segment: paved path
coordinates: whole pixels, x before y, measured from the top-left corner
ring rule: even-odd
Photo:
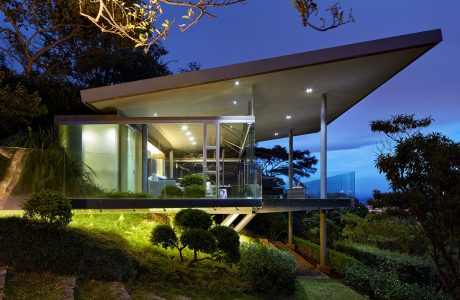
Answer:
[[[271,245],[272,243],[276,248],[289,251],[290,252],[295,256],[297,269],[296,273],[299,276],[310,278],[330,278],[316,269],[315,268],[315,267],[307,261],[293,250],[283,243],[279,241],[270,241]]]

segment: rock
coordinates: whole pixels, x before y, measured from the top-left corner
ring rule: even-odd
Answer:
[[[131,300],[131,298],[127,291],[126,290],[125,285],[124,287],[123,283],[117,282],[113,282],[111,286],[111,290],[112,290],[116,297],[116,299],[123,300]]]
[[[76,285],[76,278],[74,277],[69,277],[65,280],[64,284],[63,300],[73,300],[74,298],[74,292]]]

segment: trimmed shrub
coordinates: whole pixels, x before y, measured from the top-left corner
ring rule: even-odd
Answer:
[[[349,268],[346,271],[345,282],[364,293],[368,294],[371,298],[378,299],[413,300],[427,300],[448,299],[446,295],[437,292],[427,287],[421,286],[417,284],[411,284],[402,282],[395,273],[389,272],[381,272],[380,270],[360,264]]]
[[[217,248],[217,244],[216,240],[212,234],[208,231],[203,229],[189,229],[182,234],[180,238],[182,245],[194,251],[194,258],[193,262],[198,260],[197,257],[197,252],[200,252],[208,254],[212,254]]]
[[[72,218],[71,205],[71,201],[68,199],[61,193],[45,189],[39,192],[32,194],[31,198],[26,200],[22,207],[24,211],[24,218],[34,220],[41,222],[59,226],[64,226],[70,223]]]
[[[357,265],[361,265],[363,264],[353,257],[343,253],[333,250],[327,249],[327,259],[332,271],[339,276],[344,277],[347,269],[353,266]],[[300,238],[294,237],[294,242],[296,246],[296,251],[306,258],[316,263],[320,262],[319,261],[319,254],[320,250],[318,245],[309,241]]]
[[[410,283],[419,283],[432,286],[433,287],[440,287],[441,285],[438,280],[435,269],[432,263],[422,258],[380,249],[372,246],[359,244],[346,241],[336,241],[334,244],[337,250],[348,254],[354,257],[368,266],[376,267],[387,272],[394,272],[402,281]]]
[[[189,185],[184,187],[184,195],[185,197],[194,198],[201,198],[205,197],[206,193],[206,191],[204,185],[200,185],[192,184],[194,185]]]
[[[164,248],[175,247],[178,241],[177,237],[174,231],[171,227],[171,226],[165,224],[159,225],[158,225],[152,229],[151,241],[153,245],[161,246]]]
[[[175,185],[168,185],[162,190],[160,194],[160,198],[181,198],[183,197],[183,193],[182,189],[181,189]]]
[[[180,180],[180,184],[182,187],[186,187],[192,185],[197,185],[204,186],[204,180],[203,175],[199,174],[193,174],[185,176]]]
[[[206,212],[201,210],[195,209],[183,209],[176,214],[174,218],[174,225],[181,230],[198,229],[208,230],[212,224],[212,220],[210,215]]]
[[[105,192],[97,194],[97,197],[100,198],[149,198],[153,196],[151,195],[146,193],[138,192],[128,192],[116,191],[113,191],[109,192]]]
[[[99,234],[78,229],[65,227],[47,226],[41,223],[27,219],[15,217],[0,218],[0,264],[12,266],[19,271],[34,272],[49,272],[60,275],[73,275],[90,279],[114,281],[127,281],[134,278],[136,262],[124,245],[124,240],[117,236],[109,236],[105,233]]]
[[[295,289],[296,267],[295,259],[293,255],[286,251],[269,248],[259,244],[243,244],[241,247],[241,259],[239,265],[239,273],[241,280],[245,282],[251,291],[260,292],[266,294],[292,294]]]
[[[223,262],[232,263],[237,263],[240,259],[240,242],[238,233],[233,229],[229,227],[219,225],[211,228],[210,232],[215,238],[217,242],[218,253],[215,255],[215,259]]]

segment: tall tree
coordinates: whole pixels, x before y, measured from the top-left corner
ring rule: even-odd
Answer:
[[[415,119],[413,115],[397,115],[388,120],[376,121],[371,122],[371,131],[385,133],[390,141],[381,149],[376,160],[376,166],[379,172],[384,174],[391,186],[393,193],[383,195],[379,193],[371,203],[375,207],[390,207],[402,210],[407,209],[422,227],[431,244],[431,255],[446,291],[455,299],[460,299],[460,223],[459,219],[460,211],[460,144],[439,133],[422,134],[420,129],[428,126],[432,123],[432,118]]]
[[[289,165],[288,158],[289,160],[289,155],[285,147],[277,145],[272,148],[256,147],[255,152],[256,160],[264,175],[267,176],[288,176]],[[317,170],[315,166],[318,161],[308,150],[294,150],[293,155],[293,178],[295,182],[299,182],[303,179],[307,178]]]

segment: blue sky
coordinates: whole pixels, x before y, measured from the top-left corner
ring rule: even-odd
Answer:
[[[356,194],[362,200],[366,200],[374,189],[386,190],[388,186],[383,176],[379,175],[374,166],[375,155],[381,136],[372,133],[369,129],[369,121],[388,118],[392,115],[402,113],[414,113],[420,117],[431,115],[435,120],[431,129],[445,134],[456,141],[460,141],[460,100],[458,95],[460,84],[460,26],[458,26],[458,15],[460,11],[460,1],[456,0],[434,1],[416,0],[399,1],[395,0],[379,1],[345,0],[341,1],[343,7],[352,8],[356,22],[326,33],[320,33],[303,27],[297,13],[292,7],[289,0],[248,0],[247,4],[224,8],[215,11],[218,17],[210,20],[206,19],[185,33],[174,31],[164,44],[170,52],[166,59],[170,61],[170,66],[173,71],[191,61],[199,61],[206,68],[301,52],[420,31],[441,28],[443,33],[444,41],[335,121],[329,127],[328,174],[333,175],[354,170],[356,174]],[[296,137],[294,141],[296,148],[305,148],[314,152],[318,151],[319,138],[317,134]],[[287,145],[287,141],[283,139],[260,145],[267,146],[276,144]],[[320,1],[330,5],[335,1]]]

